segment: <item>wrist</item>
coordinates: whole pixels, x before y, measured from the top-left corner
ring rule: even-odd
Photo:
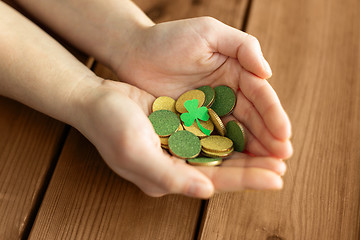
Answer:
[[[69,106],[70,110],[66,111],[67,115],[66,119],[59,119],[65,122],[82,132],[84,131],[84,127],[87,126],[88,118],[91,111],[91,106],[95,101],[95,94],[102,84],[103,79],[98,77],[95,75],[88,75],[90,76],[85,76],[78,81],[77,86],[71,93],[68,99],[68,103],[65,105]]]
[[[134,110],[134,106],[137,105],[147,115],[149,115],[151,111],[151,107],[148,102],[154,102],[154,97],[139,89],[128,84],[110,80],[106,80],[95,76],[95,78],[85,81],[91,84],[83,88],[76,93],[76,97],[74,97],[74,104],[73,117],[71,120],[71,125],[78,129],[84,136],[94,143],[102,144],[98,142],[100,132],[113,128],[105,123],[113,120],[110,119],[119,119],[118,125],[126,126],[126,124],[122,124],[119,116],[123,116],[127,119],[129,113]]]

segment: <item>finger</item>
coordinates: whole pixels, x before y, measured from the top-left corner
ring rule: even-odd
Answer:
[[[160,196],[164,194],[172,193],[183,194],[191,197],[202,198],[209,198],[214,192],[214,188],[212,182],[203,174],[188,164],[184,160],[173,157],[166,153],[164,153],[161,151],[144,151],[143,159],[135,164],[134,163],[129,165],[127,170],[136,173],[131,181],[137,185],[146,193],[152,196]]]
[[[292,154],[292,148],[291,144],[289,140],[281,141],[273,137],[273,136],[265,125],[263,120],[257,111],[252,103],[245,97],[241,91],[237,91],[237,104],[233,114],[238,120],[244,124],[246,128],[250,130],[250,131],[261,143],[273,156],[280,158],[289,158]]]
[[[210,46],[214,51],[233,58],[237,58],[241,66],[242,66],[248,71],[253,73],[261,78],[267,78],[271,77],[272,73],[270,67],[268,63],[263,56],[259,42],[255,37],[239,30],[229,26],[215,19],[211,18],[206,18],[207,21],[211,23],[208,31],[204,31],[208,34],[204,36],[207,40]]]
[[[231,167],[252,168],[260,168],[269,170],[274,172],[282,176],[285,174],[286,170],[286,164],[282,161],[280,159],[269,157],[252,157],[246,154],[240,153],[233,153],[230,158],[225,160],[222,164],[221,166],[226,167]]]
[[[269,189],[281,189],[283,185],[283,181],[281,177],[277,174],[271,171],[265,169],[257,168],[248,168],[226,167],[196,167],[203,173],[212,181],[217,192],[230,192],[248,189],[266,190]]]
[[[274,90],[266,80],[261,79],[246,71],[242,71],[239,84],[241,91],[244,95],[255,107],[263,119],[267,127],[273,136],[281,140],[285,140],[290,138],[291,134],[291,125],[288,117],[281,105],[280,101],[277,95]]]
[[[257,156],[270,156],[272,155],[261,143],[245,126],[246,125],[242,124],[244,129],[245,135],[247,139],[247,143],[245,147],[246,150],[251,153]],[[224,124],[226,125],[228,121],[235,120],[237,119],[232,115],[231,115],[224,118],[223,119]]]

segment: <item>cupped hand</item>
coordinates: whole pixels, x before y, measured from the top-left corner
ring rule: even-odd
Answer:
[[[237,104],[232,115],[225,119],[225,123],[232,118],[239,120],[245,126],[249,141],[246,150],[257,156],[271,156],[281,158],[289,158],[292,154],[292,147],[290,142],[291,128],[290,122],[275,92],[266,79],[272,75],[268,62],[263,57],[259,43],[255,37],[226,25],[210,17],[197,18],[157,24],[138,33],[129,48],[125,50],[121,50],[121,54],[114,54],[112,66],[121,79],[138,87],[156,96],[166,95],[176,98],[184,92],[205,85],[215,86],[220,85],[229,85],[237,94]]]
[[[160,142],[148,118],[154,97],[146,92],[128,84],[107,80],[105,80],[86,97],[85,113],[81,123],[78,128],[96,147],[110,168],[119,175],[132,182],[150,196],[161,196],[165,194],[178,193],[193,197],[204,198],[210,197],[214,192],[235,191],[246,189],[278,189],[282,187],[282,180],[280,175],[285,172],[286,165],[278,159],[267,157],[252,157],[239,153],[235,154],[220,167],[194,167],[186,164],[185,161],[169,155],[166,151],[162,150]]]

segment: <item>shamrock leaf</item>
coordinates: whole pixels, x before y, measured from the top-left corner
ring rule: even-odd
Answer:
[[[190,127],[196,119],[194,116],[189,113],[182,113],[180,117],[182,121],[183,121],[185,126]]]
[[[200,124],[199,119],[203,121],[207,121],[209,119],[208,110],[206,107],[202,107],[198,108],[199,103],[198,99],[192,99],[194,100],[189,100],[184,103],[185,108],[189,111],[186,113],[181,114],[180,118],[184,123],[185,126],[189,127],[196,121],[201,131],[208,136],[210,135],[211,131],[205,128]]]
[[[196,118],[197,118],[203,121],[207,121],[209,119],[208,110],[206,107],[201,107],[197,109],[196,114]]]

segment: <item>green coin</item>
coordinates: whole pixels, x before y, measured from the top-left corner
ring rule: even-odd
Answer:
[[[215,91],[212,87],[208,86],[203,86],[196,89],[203,91],[205,95],[205,101],[203,105],[203,106],[210,107],[213,103],[215,99]]]
[[[196,157],[198,158],[188,159],[187,158],[187,162],[192,165],[199,166],[216,166],[221,164],[222,162],[222,158],[214,158],[200,157]]]
[[[214,88],[215,92],[215,100],[211,107],[217,114],[221,117],[225,116],[231,113],[235,106],[236,102],[236,98],[235,94],[231,88],[226,86],[218,86]]]
[[[185,159],[194,158],[198,156],[201,150],[201,146],[199,138],[191,132],[184,130],[181,131],[178,131],[173,134],[169,137],[168,144],[170,152],[175,156],[181,158]]]
[[[180,120],[176,113],[173,112],[168,110],[159,110],[154,112],[149,115],[149,119],[151,122],[153,126],[156,133],[160,136],[165,137],[170,135],[175,132],[179,128],[180,124]]]
[[[234,150],[240,152],[242,152],[245,148],[247,140],[246,137],[244,129],[240,122],[233,120],[234,121],[229,121],[226,126],[226,137],[227,137],[233,141]]]

